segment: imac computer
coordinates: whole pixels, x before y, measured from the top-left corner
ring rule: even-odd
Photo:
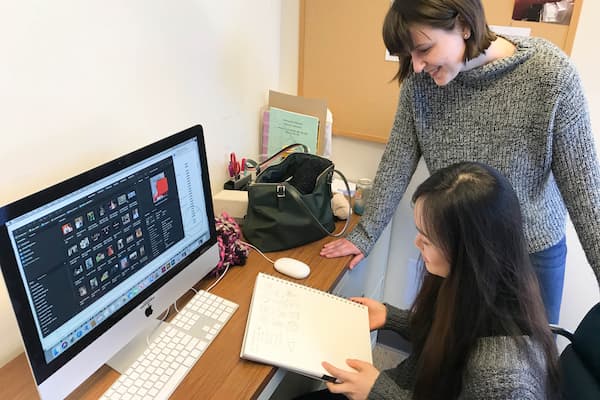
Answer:
[[[42,399],[63,399],[138,334],[156,322],[156,317],[216,266],[219,258],[202,126],[198,125],[154,143],[39,192],[0,208],[0,265],[17,320],[33,376]]]

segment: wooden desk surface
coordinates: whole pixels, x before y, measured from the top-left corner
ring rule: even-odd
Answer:
[[[255,399],[276,372],[276,368],[240,359],[239,355],[245,328],[254,282],[258,272],[266,272],[276,276],[293,280],[282,275],[275,271],[270,263],[255,251],[251,250],[246,266],[232,268],[223,279],[211,292],[238,304],[239,308],[178,387],[170,399]],[[327,237],[319,241],[294,249],[266,254],[273,260],[283,256],[292,257],[305,262],[311,267],[311,275],[298,283],[328,291],[332,290],[342,276],[351,257],[328,259],[319,256],[319,249],[333,238]],[[27,400],[39,398],[24,352],[16,358],[0,369],[0,387],[4,398],[16,400]],[[105,364],[75,391],[71,394],[70,399],[98,399],[120,375]],[[196,288],[207,287],[214,279],[200,281]],[[353,217],[349,229],[357,222],[358,217]],[[187,301],[191,296],[191,292],[185,296]]]

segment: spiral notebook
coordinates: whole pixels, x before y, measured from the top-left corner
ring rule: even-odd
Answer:
[[[240,356],[245,359],[272,365],[319,379],[330,381],[334,380],[321,365],[321,361],[326,361],[341,369],[353,371],[346,363],[346,359],[350,358],[362,360],[372,363],[371,346],[367,307],[343,298],[312,288],[259,272],[256,279]]]

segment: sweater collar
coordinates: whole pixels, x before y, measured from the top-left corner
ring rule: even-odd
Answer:
[[[515,51],[513,55],[495,60],[475,68],[465,71],[459,73],[453,81],[460,83],[466,83],[484,80],[492,80],[512,70],[527,61],[535,52],[535,48],[532,38],[497,35],[509,41],[515,45]]]

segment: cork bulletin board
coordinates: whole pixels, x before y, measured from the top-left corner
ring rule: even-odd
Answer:
[[[298,95],[310,98],[326,99],[329,108],[333,114],[333,134],[381,143],[386,143],[392,125],[399,93],[399,87],[396,81],[392,81],[398,67],[397,62],[385,60],[386,52],[381,33],[383,21],[391,0],[300,0],[300,31],[298,81]],[[531,28],[531,35],[545,37],[560,47],[566,52],[570,53],[583,0],[576,0],[570,24],[566,25],[512,20],[514,0],[482,0],[489,24]]]
[[[397,70],[397,63],[385,60],[385,49],[381,33],[383,19],[390,5],[390,0],[303,0],[300,4],[300,44],[299,67],[299,95],[311,98],[325,98],[333,115],[333,134],[386,143],[392,124],[399,91],[398,83],[391,81]]]

